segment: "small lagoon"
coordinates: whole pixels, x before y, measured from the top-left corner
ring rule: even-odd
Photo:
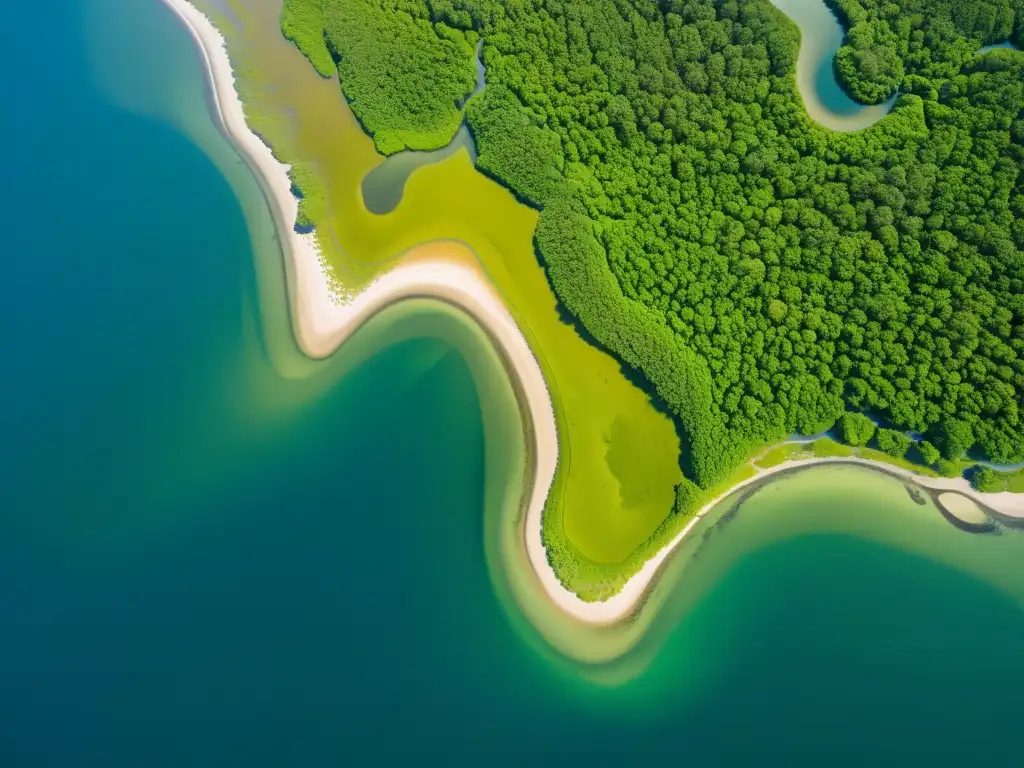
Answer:
[[[400,204],[408,177],[417,169],[446,159],[463,149],[467,152],[471,163],[476,163],[476,149],[474,140],[465,119],[450,142],[442,148],[430,151],[404,150],[388,157],[367,173],[362,182],[361,189],[364,204],[371,213],[382,215],[392,212]],[[477,81],[474,89],[466,101],[482,91],[486,83],[486,70],[480,58],[482,42],[476,48]]]

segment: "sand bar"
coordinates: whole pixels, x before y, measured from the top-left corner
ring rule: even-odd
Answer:
[[[216,116],[226,136],[252,169],[270,203],[284,251],[293,324],[297,341],[305,353],[315,358],[330,355],[367,320],[387,306],[407,298],[435,298],[456,305],[472,316],[489,334],[518,383],[534,440],[529,452],[532,460],[532,482],[525,511],[526,546],[531,564],[549,597],[566,612],[585,621],[601,620],[600,604],[587,604],[562,586],[548,563],[541,536],[543,508],[557,467],[558,445],[555,419],[550,397],[540,367],[521,332],[496,292],[479,271],[458,262],[465,246],[452,242],[431,243],[412,250],[400,265],[381,275],[355,296],[341,298],[322,259],[314,236],[294,233],[298,202],[292,192],[287,166],[277,161],[269,147],[249,129],[235,84],[225,40],[208,18],[186,0],[164,0],[190,31],[206,62]]]
[[[970,525],[986,525],[990,522],[981,507],[972,500],[958,493],[947,491],[938,496],[937,500],[949,514],[961,521]]]
[[[525,545],[530,562],[545,592],[558,607],[575,619],[594,625],[611,624],[630,616],[641,603],[664,561],[704,515],[727,496],[774,473],[815,464],[838,463],[861,464],[940,490],[956,491],[1006,515],[1024,519],[1024,494],[978,494],[965,479],[931,479],[891,465],[858,458],[814,458],[789,461],[759,472],[706,504],[670,543],[658,552],[628,581],[620,593],[603,602],[587,603],[561,585],[548,561],[542,539],[542,513],[558,462],[558,442],[554,413],[543,375],[529,346],[503,302],[479,271],[461,262],[466,247],[454,242],[434,242],[413,249],[399,265],[380,276],[357,295],[341,298],[312,234],[302,236],[294,231],[298,202],[292,192],[287,166],[279,162],[265,143],[249,129],[235,84],[225,40],[208,18],[186,0],[164,0],[190,31],[205,61],[213,98],[215,116],[228,139],[251,168],[265,194],[275,219],[285,258],[294,331],[301,349],[313,358],[330,355],[367,320],[390,304],[409,298],[434,298],[456,305],[478,321],[495,344],[522,394],[524,414],[531,424],[532,481],[525,510]]]

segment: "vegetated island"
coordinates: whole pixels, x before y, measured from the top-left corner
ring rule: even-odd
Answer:
[[[776,403],[774,397],[766,397],[759,407],[751,406],[755,394],[765,394],[764,386],[742,395],[736,403],[740,408],[730,410],[728,396],[733,391],[715,382],[719,380],[710,375],[712,370],[721,374],[725,361],[747,373],[752,362],[749,353],[737,353],[729,357],[724,354],[708,355],[707,359],[698,353],[703,349],[695,330],[701,330],[708,335],[706,338],[717,338],[713,333],[718,320],[735,330],[742,331],[736,312],[719,317],[699,315],[691,309],[688,319],[693,322],[689,340],[692,348],[679,342],[679,336],[685,336],[680,322],[659,324],[657,310],[662,306],[673,307],[672,301],[652,292],[657,286],[653,283],[646,289],[650,302],[645,306],[630,294],[637,290],[626,281],[624,291],[619,283],[619,278],[609,266],[616,264],[614,249],[609,248],[606,257],[602,245],[623,221],[634,227],[634,233],[644,234],[641,228],[643,221],[624,214],[620,220],[594,219],[587,216],[584,193],[588,164],[581,162],[577,146],[576,158],[567,163],[563,153],[568,144],[549,127],[541,113],[528,112],[521,96],[499,81],[496,86],[487,89],[468,103],[468,117],[481,151],[480,165],[486,171],[498,176],[525,200],[541,207],[541,217],[537,235],[538,248],[548,268],[557,293],[578,318],[589,329],[588,320],[597,327],[596,337],[621,358],[651,376],[652,386],[664,398],[684,428],[691,444],[689,471],[695,482],[684,482],[680,489],[674,514],[666,522],[651,541],[660,551],[659,557],[664,557],[670,549],[666,544],[677,539],[688,530],[687,521],[699,514],[695,508],[708,500],[717,483],[728,483],[733,471],[746,458],[736,446],[745,446],[749,455],[756,452],[753,449],[782,436],[778,432],[779,429],[807,432],[816,426],[826,426],[844,411],[846,394],[835,397],[838,378],[824,373],[827,369],[819,365],[812,370],[821,375],[821,381],[811,385],[808,381],[816,380],[792,376],[794,359],[780,361],[778,358],[763,354],[767,350],[762,346],[762,357],[774,360],[776,380],[785,385],[780,390],[786,397]],[[822,323],[816,326],[824,338],[821,345],[825,348],[852,350],[846,336],[835,336],[830,343],[829,323],[834,326],[838,316],[823,307],[821,297],[814,299],[807,293],[807,302],[802,304],[794,299],[790,290],[783,297],[790,297],[793,308],[778,298],[766,301],[761,287],[771,277],[777,280],[781,277],[793,278],[795,283],[824,287],[824,281],[813,279],[814,275],[803,275],[799,269],[805,266],[801,256],[805,249],[803,236],[810,238],[809,243],[822,234],[821,230],[829,230],[823,219],[799,209],[795,212],[782,210],[787,207],[786,200],[793,200],[794,197],[772,198],[779,206],[768,206],[776,211],[768,217],[775,222],[773,230],[766,232],[767,227],[760,227],[758,238],[768,243],[755,259],[751,246],[724,249],[727,255],[744,257],[739,260],[752,270],[726,283],[728,287],[744,292],[741,284],[745,278],[747,295],[744,300],[753,297],[758,301],[741,301],[738,306],[743,309],[755,310],[763,307],[774,324],[754,332],[754,341],[760,338],[762,345],[770,336],[773,342],[767,351],[777,353],[788,345],[790,351],[806,352],[811,337],[805,331],[815,332],[801,323],[794,328],[794,319],[805,320],[806,316],[817,317]],[[544,473],[536,471],[538,465],[545,465],[538,457],[551,457],[548,463],[553,473],[557,444],[552,421],[550,424],[549,445],[545,446],[544,431],[536,429],[538,413],[543,421],[545,410],[550,417],[550,402],[546,408],[535,408],[539,397],[531,401],[527,392],[527,410],[535,434],[534,475],[527,507],[527,553],[549,595],[571,614],[594,623],[612,621],[627,614],[642,596],[659,561],[650,559],[631,580],[629,577],[637,570],[623,571],[618,583],[612,585],[610,592],[620,591],[617,597],[599,603],[585,602],[565,589],[560,582],[566,581],[566,570],[574,567],[571,543],[557,540],[558,533],[542,527],[542,507],[550,479],[548,476],[546,485]],[[409,295],[444,295],[438,286],[449,278],[435,275],[417,283],[417,289],[393,290],[395,278],[390,276],[402,272],[402,266],[383,276],[345,308],[339,309],[314,248],[293,248],[295,237],[284,245],[289,252],[289,280],[296,315],[296,331],[303,346],[312,354],[325,354],[344,339],[361,320],[392,301]],[[197,33],[197,40],[205,46],[216,91],[221,96],[221,117],[227,131],[253,166],[279,217],[280,228],[283,234],[291,231],[287,224],[296,203],[287,184],[286,169],[276,162],[268,149],[245,128],[241,106],[231,85],[231,72],[222,41],[204,17],[181,0],[166,0],[183,15],[195,31],[205,23],[207,28]],[[350,0],[326,0],[319,10],[327,26],[331,10],[345,6],[348,11],[367,12],[371,22],[365,39],[373,39],[374,24],[398,23],[399,25],[416,18],[419,44],[430,39],[424,31],[440,24],[449,30],[444,35],[455,36],[458,50],[467,49],[471,56],[475,39],[471,28],[465,28],[461,39],[454,33],[460,30],[457,26],[449,27],[442,20],[431,20],[429,14],[418,13],[414,17],[408,10],[419,11],[425,8],[421,3],[402,3],[404,9],[396,15],[384,14],[379,5],[367,2],[351,2]],[[378,140],[378,146],[398,152],[404,146],[430,146],[423,136],[442,136],[446,142],[451,135],[446,136],[433,124],[427,132],[409,142],[402,138],[415,135],[415,122],[391,133],[391,125],[401,125],[401,116],[404,114],[403,98],[412,98],[414,93],[395,90],[379,91],[388,94],[392,102],[387,122],[374,123],[374,104],[367,107],[365,98],[361,114],[357,108],[357,115]],[[623,159],[630,135],[644,146],[651,143],[646,133],[658,131],[653,122],[645,125],[633,115],[635,133],[626,132],[609,123],[577,132],[577,141],[584,141],[590,132],[611,140],[612,146],[601,150],[586,159],[590,163],[592,157],[594,168],[604,175],[608,169],[602,169],[602,158]],[[655,152],[640,156],[650,162],[650,167],[637,167],[632,177],[601,179],[590,173],[590,190],[637,191],[639,179],[648,181],[641,191],[651,192],[650,183],[657,177],[657,168],[665,164],[657,159]],[[967,424],[971,438],[979,440],[988,433],[975,427],[975,423],[953,417],[940,418],[934,431],[946,454],[959,456],[967,446],[961,444],[961,452],[956,453],[949,429]],[[505,73],[506,78],[517,72],[502,56],[491,55],[492,35],[485,35],[485,58],[490,72]],[[323,34],[334,59],[344,59],[347,54],[350,65],[358,66],[358,54],[344,53],[326,25]],[[407,57],[399,44],[396,51],[391,52],[402,70],[403,62],[411,68],[421,68],[433,60],[432,57]],[[811,151],[830,146],[828,133],[816,132],[804,119],[801,128],[826,143],[821,145],[812,141],[803,148]],[[508,350],[503,345],[525,343],[517,331],[506,338],[491,334],[501,348],[507,363],[509,360]],[[784,97],[788,93],[791,98],[792,83],[780,75],[777,82],[770,83],[769,96],[773,88]],[[649,207],[651,201],[641,195],[632,204],[623,206],[623,201],[619,200],[620,211],[638,213],[637,200],[648,205],[641,206],[645,212],[658,209]],[[664,269],[664,263],[645,259],[637,262],[655,274],[664,273],[663,278],[670,274]],[[719,167],[727,170],[733,166],[721,146],[706,147],[718,160],[727,161]],[[627,93],[631,82],[635,86],[635,68],[630,64],[620,72]],[[729,428],[742,426],[744,423],[759,424],[762,428],[760,435],[749,435]],[[491,315],[467,307],[486,328],[495,317],[501,316],[500,310]],[[673,192],[679,201],[676,212],[682,217],[685,212],[679,185],[669,185],[669,203]],[[609,313],[607,319],[633,321],[618,327],[600,324],[600,310]],[[771,233],[784,232],[795,241],[784,251],[779,250],[787,241],[771,241]],[[785,36],[787,29],[784,18],[772,17],[770,6],[758,12],[768,14],[765,18],[774,21]],[[711,455],[707,451],[711,439],[721,439],[725,454]],[[650,238],[637,239],[645,248],[653,248],[664,257],[672,254],[663,247],[659,250]],[[667,238],[670,227],[675,234],[681,228],[672,226],[672,220],[655,218]],[[874,232],[854,238],[866,250],[875,242]],[[720,88],[712,90],[719,98],[717,102],[713,98],[709,104],[715,108],[729,104],[729,98],[722,100],[723,92]],[[731,260],[716,257],[707,265],[711,269],[731,266]],[[718,211],[718,217],[711,217],[710,223],[727,225],[732,215]],[[882,333],[882,323],[878,320],[868,320],[864,323],[871,332]],[[1005,454],[1006,457],[1019,455],[1019,435],[1013,431],[1013,451]],[[729,205],[722,206],[726,211],[736,211],[737,217],[731,219],[735,224],[749,219],[742,218],[744,213]],[[781,70],[791,75],[793,51],[789,51],[788,66],[784,55]],[[699,256],[712,256],[708,251],[698,249],[693,254],[699,258],[689,262],[692,266],[700,266]],[[1020,329],[1019,314],[1011,314],[1007,321],[1013,329]],[[855,271],[849,280],[872,288],[869,279],[874,273],[857,281]],[[900,143],[891,138],[881,143],[887,153]],[[1011,333],[1006,346],[1011,351],[1009,361],[1017,362]],[[487,23],[497,24],[503,20],[497,10],[488,17]],[[903,304],[896,305],[909,312],[913,296],[902,297]],[[317,304],[326,311],[314,311],[307,316],[303,306]],[[605,12],[587,8],[576,9],[584,17],[597,12],[599,16]],[[234,119],[225,115],[224,100],[233,101],[227,111],[237,111]],[[521,378],[524,370],[529,368],[529,361],[522,361],[522,368],[510,371]],[[803,231],[798,225],[809,222],[819,226],[817,230]],[[642,64],[646,57],[629,47],[630,55]],[[897,109],[897,114],[922,106],[915,102]],[[861,261],[868,262],[868,266],[878,260],[859,259],[850,268],[866,267]],[[865,356],[858,356],[858,372],[866,370]],[[632,8],[628,3],[620,3],[613,7],[616,12]],[[614,206],[614,200],[603,192],[601,203]],[[459,6],[467,15],[474,7],[471,3],[463,3]],[[931,449],[931,444],[925,441],[918,443],[922,453]],[[631,26],[639,30],[649,28],[631,18]],[[347,17],[346,29],[358,27],[351,16]],[[888,276],[885,264],[875,264],[875,270],[882,269],[882,275]],[[601,68],[589,64],[591,75],[597,76]],[[816,396],[800,399],[803,388]],[[691,177],[694,191],[700,188],[696,176]],[[584,597],[601,599],[609,594],[591,594]],[[245,136],[251,136],[262,150],[257,150]],[[761,409],[766,411],[760,422],[754,418]],[[722,227],[713,227],[716,237],[722,236]],[[451,300],[459,304],[466,294],[460,294]],[[532,57],[536,52],[530,52],[530,56],[511,57],[517,61]],[[320,339],[324,346],[310,342],[310,337]],[[700,288],[698,281],[690,279],[691,287]],[[732,244],[752,242],[741,237]],[[689,393],[696,405],[689,404],[685,397]],[[627,259],[618,264],[620,268],[633,261]],[[954,481],[959,488],[967,484],[962,480]],[[734,350],[736,345],[725,345],[725,351]],[[888,413],[875,402],[875,410]],[[790,178],[795,197],[796,181]],[[713,305],[707,302],[697,305],[709,308]],[[775,466],[762,472],[780,471]],[[763,53],[769,49],[765,45],[757,50]],[[576,86],[577,96],[586,92]],[[663,367],[649,365],[660,360]],[[710,298],[713,285],[706,285]],[[1019,376],[1019,366],[1010,369]],[[926,397],[920,401],[926,406],[930,402]],[[457,105],[465,92],[452,102]],[[845,334],[853,333],[842,324]],[[267,180],[276,176],[278,184]],[[762,272],[754,262],[759,262],[764,269]],[[879,345],[873,342],[869,349],[875,349]],[[354,311],[353,306],[363,307],[361,311]],[[577,61],[592,60],[591,55]],[[729,418],[730,414],[740,413],[736,418]],[[709,17],[710,29],[716,28]],[[698,316],[703,318],[704,323],[696,322]],[[745,109],[735,111],[741,117]],[[757,136],[756,126],[750,138]],[[510,178],[500,176],[500,173],[510,174]],[[760,317],[756,311],[751,313],[755,318]],[[1015,250],[1015,257],[1019,258],[1019,249]],[[965,280],[957,284],[963,289]],[[731,51],[732,44],[723,44]],[[643,125],[643,134],[636,127]],[[768,288],[767,292],[782,295]],[[988,454],[993,456],[1001,455],[991,451]],[[807,179],[797,178],[806,185]],[[681,276],[677,269],[672,275]],[[813,421],[812,416],[820,418],[820,421]],[[473,21],[470,15],[471,24],[484,23]],[[338,331],[343,324],[347,330]],[[446,97],[439,99],[443,106]],[[293,4],[304,0],[290,0]],[[571,82],[563,78],[563,85]],[[372,89],[364,91],[364,95],[372,92]],[[884,180],[873,180],[880,185]],[[867,400],[860,405],[871,405]],[[373,17],[373,8],[379,12]],[[347,86],[343,75],[342,85]],[[878,381],[870,382],[881,387]],[[855,213],[858,209],[850,203]],[[802,366],[807,373],[807,363]],[[948,260],[941,263],[948,267]],[[625,583],[627,588],[618,590]],[[869,172],[865,178],[873,178]],[[716,299],[728,303],[728,299]],[[809,307],[806,313],[801,307]],[[541,542],[541,530],[545,541]],[[725,55],[719,56],[724,63]],[[673,160],[668,166],[674,168]],[[639,259],[639,254],[630,254]],[[1019,392],[1014,393],[1019,401]],[[861,209],[873,208],[865,205]],[[627,244],[618,242],[619,247]],[[813,212],[813,205],[807,209]]]

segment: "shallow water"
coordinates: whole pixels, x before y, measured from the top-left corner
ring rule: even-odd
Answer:
[[[801,40],[797,68],[797,83],[806,108],[811,118],[825,127],[840,131],[854,131],[869,127],[890,112],[896,101],[896,95],[879,105],[863,105],[850,98],[839,83],[834,70],[833,60],[845,37],[845,30],[834,12],[821,0],[771,0],[776,7],[783,12],[800,28]]]
[[[19,111],[0,126],[7,153],[0,309],[9,335],[0,366],[7,406],[0,428],[0,764],[7,766],[247,766],[373,764],[441,756],[450,764],[594,764],[801,765],[1019,763],[1012,722],[1024,676],[1018,645],[1024,634],[1024,537],[964,535],[881,475],[812,470],[768,486],[731,514],[725,509],[697,530],[656,599],[661,607],[635,649],[609,668],[584,668],[551,652],[509,599],[499,554],[484,545],[504,523],[484,516],[485,499],[502,496],[522,458],[500,421],[502,392],[478,335],[454,314],[424,303],[393,312],[335,361],[303,362],[290,343],[269,261],[274,242],[252,182],[205,118],[201,74],[189,40],[161,5],[131,0],[65,0],[47,22],[52,47],[43,58],[26,30],[37,12],[17,3],[0,6],[5,94]],[[122,29],[130,29],[146,53],[122,69],[124,50],[112,43]]]
[[[977,54],[983,54],[996,49],[1006,49],[1019,50],[1013,42],[1008,40],[1002,42],[986,45],[978,49]]]
[[[413,172],[422,167],[442,161],[458,152],[465,150],[468,154],[470,162],[476,163],[476,153],[475,144],[468,126],[463,122],[451,142],[439,149],[428,151],[405,150],[387,158],[379,165],[369,171],[362,181],[361,190],[364,204],[370,212],[378,215],[390,213],[396,209],[401,202],[406,183]]]
[[[450,142],[442,148],[430,151],[404,150],[388,157],[379,165],[370,170],[363,179],[361,186],[363,201],[369,211],[375,214],[387,214],[396,209],[401,201],[408,178],[417,169],[443,160],[464,149],[468,154],[471,163],[476,163],[476,146],[468,126],[464,120]],[[477,49],[477,80],[473,91],[466,100],[478,94],[485,86],[486,70],[480,58],[481,43]]]

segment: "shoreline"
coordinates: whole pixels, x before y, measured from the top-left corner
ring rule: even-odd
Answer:
[[[524,497],[525,548],[533,571],[549,599],[568,616],[588,625],[609,626],[628,618],[638,610],[655,582],[661,566],[698,522],[715,506],[734,493],[773,474],[790,469],[825,463],[860,464],[938,490],[954,491],[1009,517],[1024,519],[1024,493],[978,494],[965,479],[929,479],[898,467],[866,459],[837,457],[790,460],[758,472],[706,503],[668,543],[643,564],[618,593],[604,602],[586,602],[562,586],[548,560],[542,537],[543,512],[557,467],[559,450],[556,421],[549,391],[537,360],[501,298],[480,272],[457,262],[467,247],[453,241],[435,241],[414,247],[400,262],[350,298],[340,296],[329,267],[323,260],[314,234],[300,234],[293,231],[299,202],[293,194],[287,166],[276,159],[272,151],[247,125],[224,38],[211,21],[187,0],[162,0],[190,33],[202,56],[211,92],[212,110],[220,129],[253,172],[272,213],[284,257],[291,323],[298,347],[311,358],[328,357],[372,317],[393,304],[407,299],[426,298],[448,303],[467,313],[491,338],[519,395],[530,463]]]
[[[549,598],[563,611],[583,621],[593,622],[593,605],[583,601],[560,584],[548,562],[541,535],[543,510],[558,462],[557,428],[551,399],[540,368],[526,340],[493,288],[474,270],[457,263],[455,257],[466,247],[453,241],[432,242],[414,248],[400,264],[381,275],[353,297],[343,299],[334,288],[313,234],[301,235],[294,231],[298,202],[292,192],[287,166],[278,161],[269,147],[248,127],[236,88],[225,40],[207,16],[185,0],[162,0],[188,29],[204,60],[216,119],[223,133],[253,171],[274,217],[279,241],[284,252],[287,288],[294,335],[301,350],[312,358],[322,358],[331,354],[367,321],[386,307],[406,299],[425,298],[448,302],[470,315],[490,337],[513,377],[516,390],[522,394],[521,407],[529,424],[526,434],[533,437],[527,451],[531,461],[525,504],[526,548],[530,563]]]
[[[975,490],[965,478],[932,478],[917,474],[898,466],[859,457],[810,457],[788,460],[772,467],[762,469],[754,466],[755,474],[737,483],[705,503],[670,541],[653,555],[626,583],[621,591],[603,602],[585,604],[596,608],[588,612],[586,622],[600,626],[610,626],[626,620],[642,607],[646,597],[657,584],[657,578],[661,568],[695,526],[708,514],[735,494],[754,485],[762,483],[770,476],[823,465],[855,465],[886,474],[898,479],[908,481],[927,489],[963,496],[980,506],[987,514],[992,513],[1003,522],[1024,523],[1024,494],[1005,492],[984,494]]]
[[[826,66],[832,71],[832,59],[846,35],[846,28],[829,0],[815,0],[821,3],[820,8],[813,4],[810,8],[793,8],[788,0],[770,0],[773,6],[798,28],[800,37],[796,66],[793,74],[799,96],[808,118],[818,125],[828,130],[841,133],[853,133],[869,128],[891,113],[898,98],[898,92],[878,104],[863,104],[853,99],[836,75],[832,73],[832,81],[846,103],[847,112],[830,106],[819,85],[819,73],[827,55]],[[822,37],[838,27],[839,44],[835,50],[823,50]]]

